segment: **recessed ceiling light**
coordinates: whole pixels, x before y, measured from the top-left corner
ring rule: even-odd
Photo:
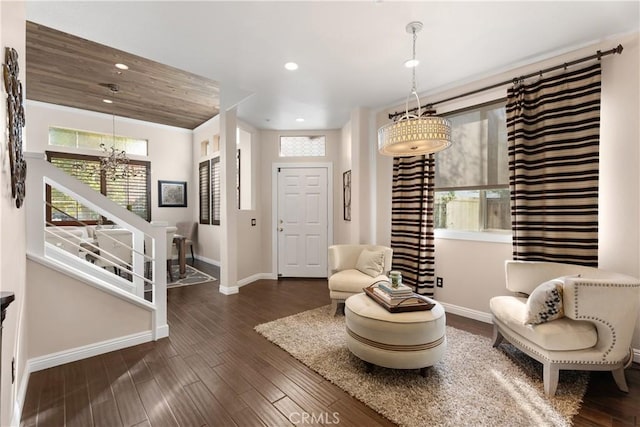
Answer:
[[[297,70],[299,67],[297,63],[293,62],[289,62],[284,65],[285,69],[292,71]]]
[[[303,122],[306,120],[303,118],[296,118],[296,122]]]
[[[404,66],[407,68],[413,68],[418,66],[419,64],[419,60],[415,59],[410,59],[406,61],[405,60]]]
[[[125,64],[121,63],[117,63],[116,62],[115,67],[122,70],[127,70],[130,68]]]
[[[108,99],[103,99],[103,102],[108,104],[112,104],[113,102],[112,100]]]

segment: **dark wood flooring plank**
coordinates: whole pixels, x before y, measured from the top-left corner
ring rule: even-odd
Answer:
[[[38,411],[38,407],[41,391],[43,390],[47,375],[45,371],[38,371],[30,374],[21,417],[21,426],[26,427],[36,427]]]
[[[49,403],[43,407],[39,407],[39,411],[37,421],[37,427],[55,427],[59,426],[64,425],[64,400],[65,399],[61,398],[53,401],[49,401]]]
[[[322,425],[320,417],[324,417],[326,413],[314,415],[306,411],[287,396],[272,404],[285,416],[285,417],[295,425]],[[333,415],[331,419],[333,420]],[[310,417],[314,416],[314,418]]]
[[[139,383],[146,382],[152,379],[152,375],[144,361],[144,355],[141,350],[133,349],[125,349],[121,351],[122,358],[126,365],[134,383],[138,384]]]
[[[210,343],[203,343],[197,348],[196,354],[203,358],[209,367],[214,367],[224,362],[224,361],[218,354],[218,350],[214,344]]]
[[[249,408],[245,408],[247,409],[231,414],[231,415],[237,425],[243,427],[261,427],[266,426],[259,417],[254,411]]]
[[[152,373],[164,398],[171,409],[174,416],[180,426],[201,426],[205,424],[205,421],[200,414],[195,404],[180,385],[178,380],[166,364],[165,360],[161,355],[161,351],[149,351],[145,356],[145,361]]]
[[[247,409],[247,405],[241,400],[236,392],[225,382],[218,376],[212,368],[207,365],[203,358],[197,355],[191,355],[186,361],[196,374],[201,381],[224,408],[228,412],[232,415],[237,412],[241,412]]]
[[[179,426],[169,406],[161,392],[154,378],[146,382],[138,383],[136,386],[146,412],[150,425],[161,427],[168,427]]]
[[[41,392],[38,407],[38,411],[37,426],[52,426],[56,427],[64,424],[65,420],[64,399],[64,368],[47,368],[46,379],[43,388]]]
[[[97,356],[82,361],[87,379],[87,385],[89,393],[89,399],[92,406],[105,401],[113,401],[115,404],[115,398],[112,391],[110,382],[108,377],[101,357]]]
[[[330,406],[320,401],[292,381],[276,369],[272,367],[264,367],[260,369],[260,373],[272,382],[290,398],[306,411],[310,413],[328,411]]]
[[[73,393],[80,389],[87,390],[87,379],[86,375],[82,361],[77,361],[75,362],[66,364],[61,367],[63,371],[64,378],[65,384],[65,394]]]
[[[253,410],[267,426],[283,426],[294,425],[280,411],[255,390],[250,390],[240,395],[240,398],[248,405],[250,405]]]
[[[236,424],[228,413],[209,391],[206,386],[200,382],[196,382],[185,387],[185,389],[206,421],[209,426],[235,426]]]
[[[89,427],[93,426],[93,419],[90,406],[89,393],[86,384],[84,388],[78,388],[74,391],[65,395],[65,410],[66,426],[73,427]]]
[[[119,427],[123,425],[117,406],[115,399],[110,400],[103,400],[91,405],[93,416],[94,425],[97,427]]]
[[[394,426],[395,424],[388,420],[383,418],[365,405],[354,405],[347,400],[338,400],[331,405],[330,410],[333,420],[337,419],[340,421],[335,424],[343,425],[362,426],[364,425],[372,427],[389,426]]]
[[[147,416],[130,374],[119,352],[114,352],[103,355],[103,361],[113,392],[123,423],[128,426],[134,425],[147,419]]]
[[[192,383],[198,381],[198,377],[185,362],[183,358],[179,355],[166,359],[167,367],[173,372],[175,376],[183,387]]]
[[[242,377],[242,373],[235,366],[228,364],[222,364],[216,366],[212,368],[217,375],[224,381],[238,394],[240,394],[253,389],[252,385],[248,382]]]
[[[241,357],[237,357],[233,352],[227,352],[220,358],[225,360],[227,364],[234,366],[236,371],[240,373],[243,378],[255,389],[263,396],[272,403],[281,399],[285,396],[283,392],[251,366],[251,364],[243,361]]]

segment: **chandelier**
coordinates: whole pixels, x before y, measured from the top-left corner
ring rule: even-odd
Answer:
[[[130,166],[125,150],[120,150],[116,149],[115,123],[115,106],[112,116],[112,142],[109,148],[105,143],[101,143],[99,146],[103,153],[99,158],[99,165],[84,162],[76,164],[76,168],[93,174],[97,173],[99,174],[103,173],[106,179],[114,181],[131,177],[136,175],[134,171]],[[104,100],[105,103],[114,104],[114,99],[119,90],[118,85],[110,83],[108,84],[101,84],[110,90],[112,97]]]
[[[105,177],[114,181],[118,179],[125,179],[135,175],[130,168],[129,161],[124,150],[117,150],[114,145],[108,148],[102,142],[99,147],[103,150],[104,155],[100,157],[100,170],[105,173]]]
[[[406,31],[413,35],[413,42],[412,59],[406,62],[405,65],[412,68],[412,85],[411,92],[407,98],[405,105],[405,114],[394,122],[383,126],[378,131],[378,147],[380,154],[388,156],[398,157],[413,156],[434,153],[444,150],[451,145],[451,123],[446,119],[432,115],[433,111],[426,111],[424,117],[421,108],[416,86],[415,68],[418,63],[415,57],[415,50],[417,35],[424,25],[420,22],[415,21],[407,24]],[[408,106],[410,96],[415,96],[418,105],[416,114],[410,114]]]

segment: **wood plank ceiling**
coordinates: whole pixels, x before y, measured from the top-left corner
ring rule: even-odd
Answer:
[[[215,81],[172,67],[62,32],[31,22],[26,23],[26,99],[93,111],[189,129],[193,129],[219,113],[219,84]],[[128,65],[129,69],[121,71],[115,67],[116,62]],[[117,85],[118,91],[114,94],[107,85]],[[103,99],[113,99],[113,104],[104,103]]]

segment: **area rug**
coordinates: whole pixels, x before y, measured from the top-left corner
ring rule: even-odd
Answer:
[[[186,273],[184,278],[180,279],[179,276],[179,265],[174,264],[172,267],[172,274],[174,281],[167,284],[167,288],[179,287],[192,285],[215,281],[217,280],[215,278],[192,267],[186,264]]]
[[[542,378],[542,365],[522,353],[509,344],[503,344],[494,350],[490,339],[446,326],[447,348],[445,358],[429,369],[427,378],[419,375],[418,370],[397,370],[377,367],[370,373],[366,373],[364,363],[350,353],[346,346],[344,316],[334,317],[330,306],[325,306],[256,326],[255,330],[328,380],[398,425],[409,426],[570,426],[572,418],[578,411],[588,383],[588,372],[561,371],[557,394],[552,399],[544,396]]]

